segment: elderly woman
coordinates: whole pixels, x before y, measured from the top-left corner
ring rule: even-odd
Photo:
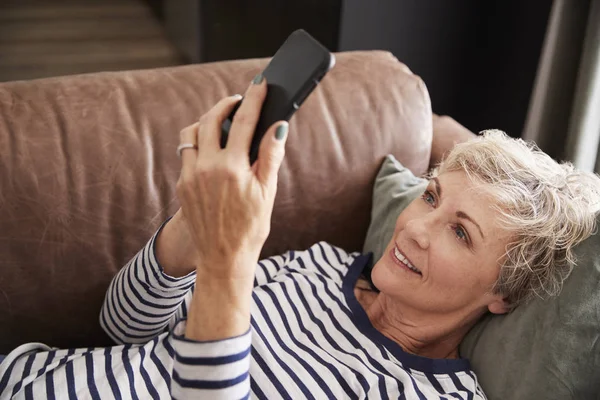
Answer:
[[[425,193],[402,212],[383,257],[372,266],[370,256],[350,253],[321,241],[305,251],[294,251],[258,262],[259,253],[267,237],[287,130],[285,121],[273,126],[262,141],[258,161],[250,166],[247,153],[266,90],[264,79],[256,77],[234,119],[226,149],[219,148],[220,126],[239,100],[239,96],[224,99],[199,121],[181,132],[182,171],[177,190],[182,207],[115,278],[108,291],[99,322],[120,347],[57,351],[38,344],[23,345],[10,354],[0,368],[0,392],[3,398],[18,394],[29,397],[136,398],[365,398],[486,398],[467,362],[458,355],[458,345],[467,332],[484,313],[506,313],[533,295],[556,294],[573,264],[572,248],[591,234],[600,202],[600,178],[557,163],[535,148],[497,132],[457,145],[433,173]]]

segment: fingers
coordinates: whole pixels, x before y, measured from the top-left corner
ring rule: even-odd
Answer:
[[[182,174],[187,173],[193,170],[195,163],[197,158],[198,150],[194,148],[186,148],[181,150],[182,168]],[[198,122],[183,129],[180,133],[180,144],[188,144],[197,145],[197,135],[199,124]]]
[[[289,126],[287,122],[281,121],[270,127],[263,138],[260,145],[258,158],[255,164],[257,178],[262,185],[268,188],[276,190],[277,176],[285,154],[285,145]]]
[[[247,91],[243,101],[236,113],[233,119],[228,141],[227,145],[227,149],[238,154],[249,154],[250,146],[260,115],[260,112],[267,93],[267,83],[261,73],[255,77]]]
[[[223,122],[233,110],[236,104],[241,100],[242,96],[238,94],[224,98],[221,100],[210,110],[200,118],[197,141],[199,150],[198,156],[202,157],[204,153],[209,154],[213,154],[217,151],[220,150],[221,126]]]

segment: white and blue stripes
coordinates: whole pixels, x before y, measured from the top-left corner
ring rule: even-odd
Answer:
[[[27,344],[11,352],[0,366],[0,398],[137,399],[197,398],[218,399],[267,398],[308,399],[343,398],[456,399],[481,399],[485,397],[466,360],[433,360],[409,354],[374,328],[354,295],[353,289],[362,270],[370,261],[369,256],[347,253],[322,241],[306,251],[293,252],[261,261],[257,269],[253,294],[251,329],[241,336],[213,342],[195,342],[183,338],[187,308],[192,296],[195,274],[176,279],[163,274],[153,251],[156,236],[120,271],[111,284],[100,314],[100,323],[108,334],[121,345],[104,349],[55,350],[40,344]]]

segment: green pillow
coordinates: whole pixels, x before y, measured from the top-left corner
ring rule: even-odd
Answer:
[[[562,293],[557,297],[544,301],[536,299],[504,316],[487,315],[467,334],[460,347],[461,355],[470,360],[482,386],[489,399],[533,400],[544,399],[600,399],[600,235],[594,235],[575,249],[579,263],[565,283]],[[375,261],[380,258],[393,233],[396,219],[402,210],[423,192],[426,186],[426,180],[416,177],[389,154],[384,161],[376,179],[374,187],[372,216],[363,251],[374,253]]]

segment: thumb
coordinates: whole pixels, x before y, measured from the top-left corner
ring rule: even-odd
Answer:
[[[285,153],[285,145],[289,128],[288,122],[283,121],[275,124],[269,129],[262,139],[256,164],[256,174],[258,179],[263,186],[269,186],[276,182],[278,172],[283,160]]]

